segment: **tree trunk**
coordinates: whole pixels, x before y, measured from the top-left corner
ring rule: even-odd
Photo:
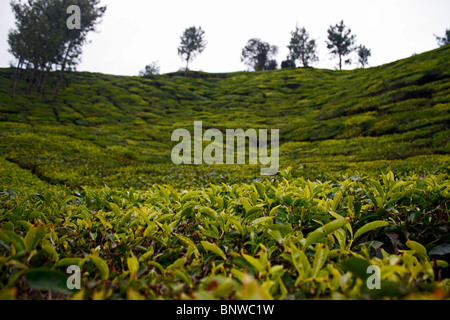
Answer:
[[[16,99],[16,90],[18,82],[19,76],[20,78],[20,73],[23,62],[22,59],[19,59],[16,71],[15,72],[15,79],[13,87],[13,99]]]
[[[32,89],[33,83],[35,79],[36,70],[37,70],[35,66],[34,66],[30,77],[28,81],[29,82],[28,85],[26,92],[28,94],[30,94]]]
[[[62,79],[63,81],[63,76],[67,62],[69,54],[73,44],[73,42],[71,42],[68,47],[62,64],[59,76],[59,78],[57,81],[55,91],[54,90],[52,101],[55,101],[58,94],[60,90]]]
[[[37,79],[36,88],[36,92],[39,93],[41,88],[41,84],[43,80],[44,73],[44,69],[40,69],[39,76]]]
[[[40,96],[43,97],[45,92],[46,85],[49,77],[50,71],[51,73],[51,63],[50,66],[47,66],[45,71],[43,81],[41,87]]]
[[[188,54],[186,61],[186,65],[185,76],[187,79],[188,75],[188,67],[190,58],[190,54]]]
[[[342,55],[339,55],[339,70],[342,70]]]

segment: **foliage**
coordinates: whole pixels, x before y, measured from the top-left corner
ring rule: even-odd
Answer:
[[[361,45],[357,47],[357,49],[358,61],[362,68],[363,68],[368,64],[368,60],[371,55],[371,50],[364,46],[365,45]]]
[[[282,61],[281,68],[283,69],[296,68],[296,65],[294,61],[289,59],[291,58],[289,57],[287,57],[286,60]]]
[[[241,61],[252,68],[256,71],[272,70],[276,69],[276,62],[274,58],[278,52],[278,48],[260,40],[261,39],[254,38],[249,40],[247,44],[242,51]]]
[[[136,299],[140,298],[157,299],[443,299],[449,297],[449,149],[449,50],[448,46],[376,68],[341,71],[300,69],[222,74],[192,73],[190,79],[176,73],[145,78],[70,72],[66,75],[72,86],[62,89],[54,103],[34,93],[12,99],[10,90],[14,83],[14,69],[0,69],[0,299]],[[205,128],[232,129],[280,129],[281,172],[269,180],[262,179],[259,166],[176,166],[171,163],[171,133],[178,128],[192,129],[193,122],[202,119]],[[69,265],[78,265],[82,272],[82,290],[69,292],[63,281]],[[371,264],[381,269],[382,290],[367,290],[367,268]],[[27,83],[19,80],[18,87],[25,88]]]
[[[169,186],[156,185],[146,191],[113,189],[107,188],[96,190],[86,188],[79,193],[63,187],[42,189],[42,193],[3,192],[0,196],[3,211],[0,221],[0,261],[2,292],[17,292],[18,299],[47,298],[50,290],[54,297],[84,299],[114,299],[140,297],[151,299],[251,299],[246,294],[249,283],[255,286],[259,295],[267,299],[375,299],[386,298],[449,297],[450,282],[441,272],[449,266],[437,250],[448,244],[450,183],[444,175],[421,178],[415,176],[400,180],[395,178],[392,172],[377,179],[362,178],[320,182],[290,178],[289,168],[277,180],[233,185],[216,185],[188,191],[178,191]],[[82,270],[82,289],[76,292],[68,292],[63,279],[68,265],[78,265]],[[366,284],[367,272],[362,266],[374,265],[381,268],[382,290],[369,291]]]
[[[303,67],[309,67],[315,62],[319,61],[317,54],[316,55],[317,47],[316,40],[310,38],[309,34],[304,27],[300,29],[297,25],[295,30],[291,32],[291,38],[290,43],[288,47],[290,60],[295,61],[299,60]]]
[[[143,71],[140,71],[139,76],[143,77],[150,78],[153,76],[159,75],[160,73],[160,68],[157,62],[152,62],[151,64],[147,65]]]
[[[339,57],[339,65],[338,63],[339,70],[342,70],[342,59],[349,54],[354,51],[355,36],[351,34],[351,29],[346,27],[343,20],[340,23],[330,27],[328,30],[328,36],[327,47],[333,55]],[[349,58],[343,62],[346,64],[351,64],[351,60]]]
[[[439,45],[440,46],[444,46],[450,44],[450,29],[446,29],[445,36],[443,37],[436,36],[436,39]]]
[[[74,1],[58,0],[34,0],[26,2],[12,0],[11,5],[15,16],[17,29],[10,32],[8,36],[10,51],[17,60],[16,79],[23,67],[28,71],[25,78],[28,78],[29,84],[27,91],[29,93],[34,83],[37,91],[44,94],[50,71],[59,70],[60,75],[55,86],[54,98],[58,94],[61,84],[63,74],[66,69],[75,67],[79,61],[83,46],[87,40],[87,34],[95,29],[98,22],[105,12],[107,7],[99,7],[99,0],[78,0]],[[67,17],[66,10],[73,5],[78,6],[83,16],[80,23],[79,29],[68,29],[66,21]],[[13,91],[16,95],[16,84]]]
[[[178,53],[183,59],[186,63],[186,72],[185,76],[187,76],[189,62],[191,62],[196,56],[198,54],[202,53],[206,47],[206,42],[204,38],[205,33],[200,26],[198,29],[194,26],[186,29],[181,37],[181,43],[178,49]]]
[[[184,128],[192,130],[194,121],[203,120],[205,129],[218,128],[223,132],[227,129],[280,129],[280,162],[283,168],[292,165],[298,175],[312,180],[333,179],[341,174],[352,175],[362,172],[373,177],[389,169],[399,174],[431,174],[448,173],[450,145],[448,141],[449,103],[449,49],[444,47],[428,53],[380,67],[340,72],[312,69],[294,69],[249,73],[219,74],[191,73],[191,78],[185,79],[182,73],[157,76],[150,79],[138,77],[121,77],[87,73],[67,73],[71,86],[62,90],[56,101],[52,103],[36,94],[12,99],[10,91],[14,81],[14,70],[0,69],[0,158],[14,168],[0,175],[0,187],[24,186],[24,181],[66,185],[77,189],[85,186],[100,187],[104,186],[146,188],[156,183],[182,186],[201,186],[209,182],[216,183],[250,182],[261,178],[258,172],[260,168],[252,166],[174,166],[171,161],[171,134],[175,129]],[[28,85],[21,81],[18,85],[22,88]]]

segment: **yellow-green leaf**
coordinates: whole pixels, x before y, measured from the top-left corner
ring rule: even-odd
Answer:
[[[174,271],[174,275],[178,278],[184,281],[184,282],[190,286],[192,286],[192,280],[187,273],[187,272],[181,269],[179,269]]]
[[[332,211],[335,212],[336,212],[337,209],[341,201],[343,195],[342,192],[339,192],[335,194],[332,204]]]
[[[309,276],[309,274],[311,267],[309,262],[308,259],[303,251],[298,249],[291,241],[291,256],[294,266],[299,274],[299,278],[302,279]]]
[[[389,226],[389,223],[385,221],[374,221],[363,226],[362,228],[358,229],[354,236],[354,240],[356,239],[365,233],[366,233],[375,229],[384,227]]]
[[[99,271],[103,280],[108,280],[109,276],[109,269],[107,263],[101,258],[97,256],[91,255],[89,257],[94,264],[95,264]]]
[[[127,259],[127,263],[128,269],[130,273],[130,279],[135,280],[137,279],[137,273],[139,269],[139,263],[133,253],[131,253],[131,257],[128,257]]]
[[[274,217],[262,217],[260,218],[259,218],[253,221],[250,225],[252,227],[274,219]]]
[[[313,277],[317,277],[317,276],[319,272],[322,268],[326,261],[330,250],[329,249],[327,245],[323,244],[318,244],[316,247],[315,259],[313,265]]]
[[[26,251],[26,248],[23,239],[12,231],[6,231],[5,229],[4,234],[8,237],[10,241],[14,246],[17,252],[24,251]]]
[[[317,229],[308,235],[308,236],[304,245],[305,249],[309,247],[311,245],[317,243],[322,243],[326,241],[326,237],[330,234],[343,227],[350,222],[346,219],[340,219],[329,223],[326,225],[322,227]]]
[[[82,260],[81,258],[65,258],[60,260],[59,260],[56,265],[56,267],[59,267],[70,266],[74,265],[78,266],[79,264]]]
[[[257,271],[262,272],[263,272],[264,269],[262,265],[259,260],[258,260],[253,257],[242,252],[242,255],[246,261],[250,263]]]
[[[420,255],[428,256],[427,255],[427,251],[425,247],[419,243],[414,241],[408,240],[406,244],[408,248],[415,251]]]
[[[265,197],[265,189],[264,185],[258,182],[255,182],[254,185],[256,190],[261,198],[264,199]]]
[[[39,227],[31,227],[26,235],[24,240],[26,248],[27,251],[30,252],[35,249],[44,236],[45,234],[45,229],[41,226]]]
[[[210,243],[205,241],[202,241],[201,243],[204,249],[213,253],[219,256],[225,260],[227,259],[225,253],[215,244]]]
[[[42,243],[42,248],[56,263],[59,259],[59,256],[56,250],[53,246],[49,241],[44,240]]]

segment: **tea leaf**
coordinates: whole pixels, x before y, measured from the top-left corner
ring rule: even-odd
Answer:
[[[326,225],[317,229],[308,235],[308,236],[304,245],[305,249],[309,247],[311,245],[317,243],[321,243],[325,242],[327,236],[332,233],[348,224],[350,222],[346,219],[340,219],[329,223]]]
[[[100,272],[101,276],[103,280],[108,280],[109,278],[109,269],[107,263],[101,258],[97,256],[92,255],[88,255],[91,260],[96,266]]]
[[[225,253],[215,244],[210,243],[205,241],[201,241],[201,243],[204,249],[213,253],[221,257],[222,259],[227,260]]]
[[[39,290],[49,291],[61,293],[70,294],[70,291],[67,286],[67,277],[65,274],[58,271],[43,269],[34,269],[26,272],[26,281],[31,288]]]
[[[365,225],[359,229],[357,231],[354,236],[354,240],[355,240],[362,235],[370,231],[380,228],[389,226],[389,223],[385,221],[375,221]]]

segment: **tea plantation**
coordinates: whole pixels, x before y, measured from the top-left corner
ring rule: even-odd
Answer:
[[[303,299],[446,299],[450,297],[449,173],[450,155],[450,46],[375,68],[344,71],[298,69],[220,74],[193,72],[186,78],[180,73],[144,78],[77,72],[67,74],[66,85],[53,103],[50,91],[42,97],[38,93],[24,94],[27,84],[20,80],[17,99],[13,99],[14,69],[0,69],[0,299],[244,299],[298,300]],[[280,129],[280,173],[273,177],[261,177],[259,165],[174,165],[171,159],[173,130],[182,128],[193,132],[194,121],[202,121],[204,129]],[[78,266],[81,271],[81,286],[78,291],[67,288],[68,266]],[[379,272],[380,283],[373,282],[371,267]]]

